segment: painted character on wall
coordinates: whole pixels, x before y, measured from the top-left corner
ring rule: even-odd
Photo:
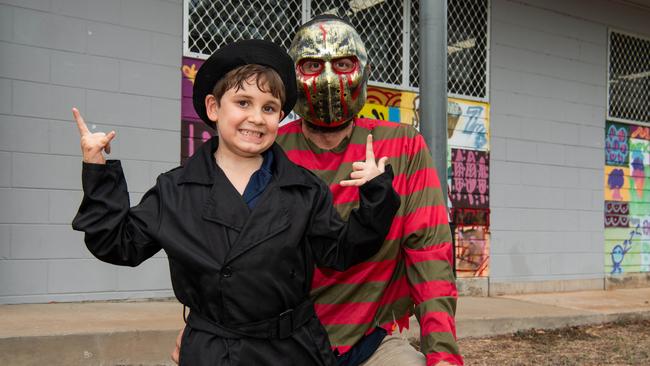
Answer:
[[[612,200],[622,200],[623,198],[619,190],[623,187],[624,181],[624,173],[622,169],[613,169],[610,174],[608,178],[608,185],[612,192]]]

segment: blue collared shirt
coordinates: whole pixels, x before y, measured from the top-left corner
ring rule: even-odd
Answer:
[[[263,161],[260,169],[253,173],[246,187],[242,196],[251,211],[254,208],[262,194],[272,179],[272,169],[274,157],[271,148],[262,153]]]

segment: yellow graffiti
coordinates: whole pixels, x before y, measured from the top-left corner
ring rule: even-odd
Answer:
[[[184,76],[193,84],[194,84],[195,78],[198,71],[196,68],[196,64],[192,64],[191,66],[185,65],[182,66],[182,71]]]
[[[392,116],[399,116],[399,121],[392,121],[412,125],[418,129],[420,123],[419,118],[419,93],[401,90],[375,86],[368,86],[367,101],[358,116],[362,117],[389,120],[389,108],[396,109],[400,111]],[[476,128],[481,128],[486,144],[482,145],[480,150],[489,150],[489,111],[490,105],[486,103],[453,98],[448,98],[448,137],[453,145],[455,142],[452,138],[455,131],[460,135],[475,132],[471,130],[466,130],[468,122]],[[478,116],[474,113],[480,108],[481,112]]]
[[[380,105],[390,107],[398,107],[400,106],[402,91],[384,88],[369,86],[367,92],[367,103],[370,104]]]

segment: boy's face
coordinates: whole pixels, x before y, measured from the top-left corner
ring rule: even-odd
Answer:
[[[245,82],[239,90],[232,88],[227,90],[218,103],[213,95],[207,95],[206,100],[206,106],[208,117],[216,123],[220,142],[219,149],[226,149],[222,151],[234,157],[252,157],[260,154],[269,148],[274,142],[280,122],[283,116],[281,101],[270,93],[261,91],[257,86],[255,75]]]

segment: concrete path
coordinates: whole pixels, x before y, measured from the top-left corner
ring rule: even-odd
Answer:
[[[590,291],[578,292],[537,294],[480,298],[474,297],[460,298],[457,316],[459,337],[475,337],[509,333],[521,330],[536,328],[550,329],[574,325],[579,325],[615,321],[635,317],[650,318],[650,288],[640,288],[608,291]]]
[[[175,301],[143,301],[139,302],[111,302],[65,303],[18,305],[0,305],[0,365],[172,365],[168,358],[176,336],[183,325],[181,305]],[[614,321],[629,318],[650,318],[650,288],[596,291],[492,297],[460,297],[457,314],[458,337],[462,338],[503,334],[531,328],[555,328],[567,326]],[[419,327],[413,318],[408,333],[408,337],[418,337]]]

